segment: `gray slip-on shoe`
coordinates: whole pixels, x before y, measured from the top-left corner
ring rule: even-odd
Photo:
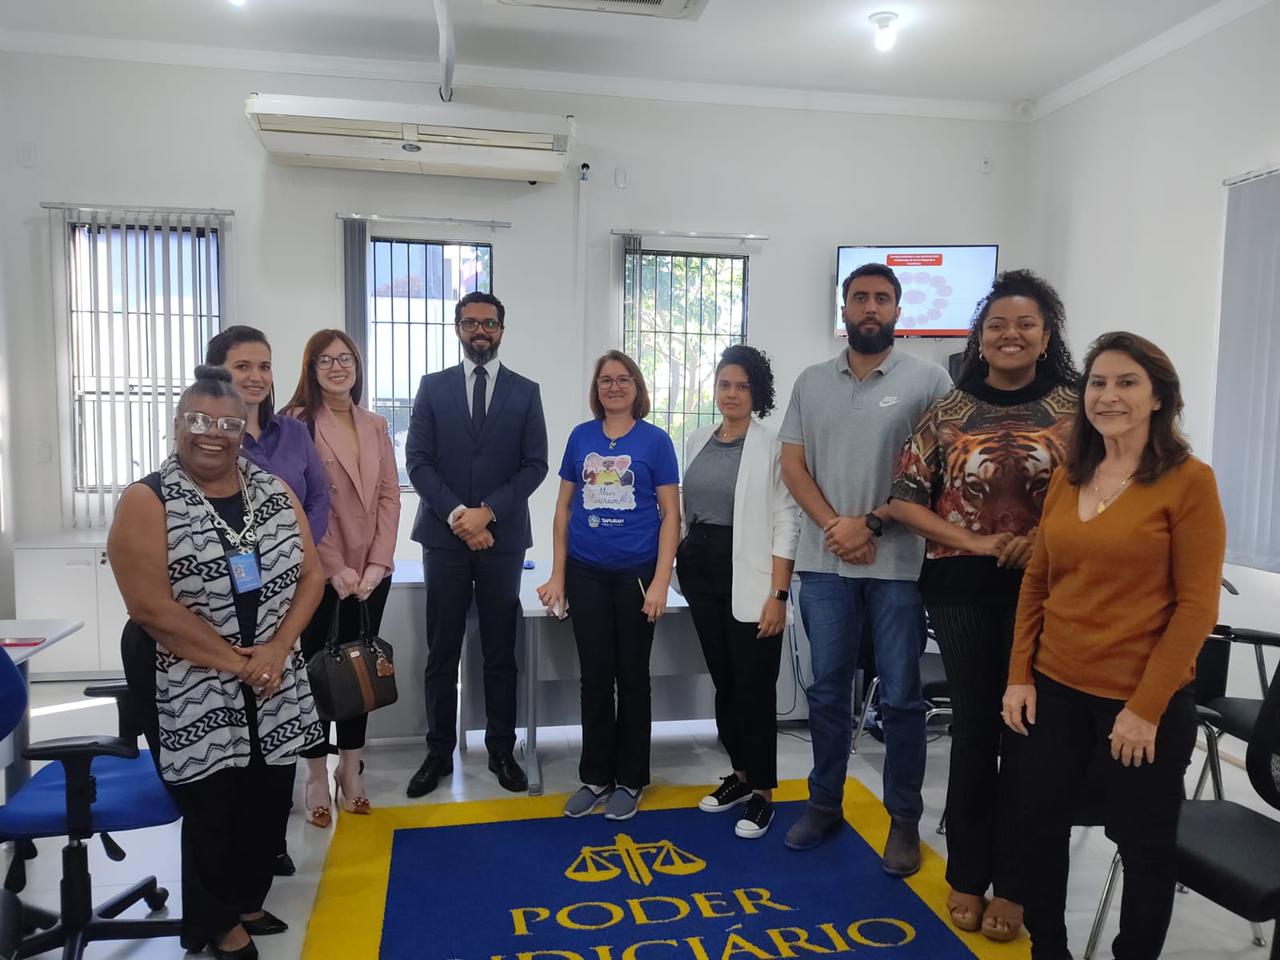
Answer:
[[[604,818],[613,821],[629,820],[636,815],[642,791],[638,790],[633,794],[629,789],[619,786],[609,798],[605,808]]]
[[[583,817],[591,813],[598,806],[607,802],[614,789],[606,787],[598,792],[585,785],[568,799],[563,810],[564,815],[573,818]]]

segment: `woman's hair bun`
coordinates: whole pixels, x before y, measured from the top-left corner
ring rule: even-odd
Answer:
[[[227,383],[231,383],[233,379],[231,373],[223,366],[205,365],[201,364],[195,368],[195,379],[198,381],[218,381]]]

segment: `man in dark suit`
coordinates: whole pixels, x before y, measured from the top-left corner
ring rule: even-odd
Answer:
[[[475,292],[465,295],[455,307],[455,329],[465,357],[459,365],[423,377],[415,401],[406,444],[406,464],[411,483],[421,498],[411,538],[424,546],[428,654],[425,678],[428,754],[408,785],[408,797],[429,794],[451,770],[457,727],[457,678],[468,610],[475,594],[482,648],[489,768],[507,791],[527,790],[527,777],[514,758],[517,679],[514,647],[520,609],[519,595],[524,555],[532,540],[527,500],[547,475],[547,437],[538,384],[502,366],[496,357],[505,327],[505,308],[491,293]]]

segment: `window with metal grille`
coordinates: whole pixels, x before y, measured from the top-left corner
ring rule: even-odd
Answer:
[[[396,454],[401,486],[410,486],[403,455],[410,417],[421,377],[461,361],[461,349],[453,327],[455,303],[470,291],[492,292],[492,249],[489,244],[372,238],[369,242],[367,329],[366,350],[368,407],[387,418]]]
[[[69,366],[71,417],[71,512],[73,524],[108,521],[118,495],[131,483],[158,468],[172,448],[172,425],[180,395],[192,381],[210,337],[220,329],[222,314],[221,282],[223,216],[144,211],[101,211],[59,210],[57,215],[65,231],[67,328],[65,343]]]
[[[748,257],[665,252],[639,249],[625,251],[623,298],[623,348],[640,366],[650,390],[651,412],[647,419],[669,432],[683,469],[684,439],[701,426],[719,418],[714,399],[715,367],[724,348],[745,341],[747,325]]]

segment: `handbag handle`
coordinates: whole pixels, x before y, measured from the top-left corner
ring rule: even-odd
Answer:
[[[340,657],[340,644],[339,630],[340,618],[339,611],[336,606],[329,624],[326,642],[326,649],[334,657]],[[367,602],[362,600],[357,600],[360,613],[360,630],[358,640],[370,649],[374,648]]]

